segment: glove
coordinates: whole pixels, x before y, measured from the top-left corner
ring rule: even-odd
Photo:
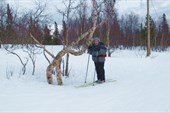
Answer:
[[[89,45],[87,53],[92,54],[92,47],[90,46]]]
[[[87,53],[90,54],[91,54],[91,51],[88,49]]]

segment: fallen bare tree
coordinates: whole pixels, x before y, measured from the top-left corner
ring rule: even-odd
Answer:
[[[67,46],[62,49],[64,50],[61,50],[54,58],[54,55],[45,48],[46,47],[41,44],[41,43],[37,41],[35,37],[31,34],[30,35],[36,43],[40,45],[53,59],[52,63],[48,66],[46,71],[47,79],[47,80],[49,84],[53,84],[54,82],[53,83],[52,73],[54,69],[56,69],[57,75],[57,79],[58,85],[62,85],[63,84],[61,76],[61,69],[60,65],[61,65],[62,58],[65,54],[69,53],[75,56],[77,56],[81,55],[85,52],[89,45],[91,45],[93,40],[93,35],[96,29],[101,26],[109,20],[109,18],[104,19],[99,23],[98,24],[98,20],[101,10],[101,5],[98,5],[97,1],[96,0],[92,0],[93,12],[93,24],[92,28],[87,31],[77,38],[78,39]],[[76,44],[77,46],[79,42],[83,40],[85,40],[86,43],[83,45],[79,51],[76,51],[72,48],[75,47]],[[111,8],[114,10],[114,7]]]

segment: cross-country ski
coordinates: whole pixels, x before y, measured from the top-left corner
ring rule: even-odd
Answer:
[[[166,113],[170,112],[170,21],[170,0],[0,0],[0,113]]]
[[[86,83],[79,85],[75,86],[75,88],[80,88],[92,86],[100,85],[105,84],[105,85],[109,83],[113,83],[117,81],[115,80],[110,80],[112,79],[108,80],[104,81],[106,82],[100,83],[94,82]]]

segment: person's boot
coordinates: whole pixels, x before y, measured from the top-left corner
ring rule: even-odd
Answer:
[[[100,80],[96,83],[104,83],[106,81],[104,80]]]
[[[95,83],[98,83],[102,80],[96,80]]]

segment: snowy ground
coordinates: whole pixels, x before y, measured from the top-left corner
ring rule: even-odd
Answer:
[[[101,112],[105,113],[110,112],[126,113],[127,112],[139,113],[151,112],[166,113],[170,112],[170,60],[170,51],[160,53],[156,52],[152,52],[151,57],[147,58],[145,56],[145,51],[131,50],[117,50],[113,53],[111,58],[107,58],[106,65],[105,63],[106,77],[108,79],[112,79],[117,80],[117,82],[111,83],[107,83],[95,86],[88,87],[82,88],[75,88],[76,85],[83,84],[84,80],[87,63],[88,54],[76,57],[71,55],[70,64],[71,73],[70,78],[63,78],[64,86],[48,85],[46,81],[46,68],[48,65],[48,63],[42,55],[37,56],[36,75],[34,76],[31,75],[32,68],[31,67],[31,63],[28,64],[27,69],[26,75],[19,74],[21,66],[18,60],[15,56],[7,54],[4,50],[0,49],[0,113],[6,113],[10,112],[12,113],[27,112],[34,113],[39,112],[37,113],[43,112],[47,113],[54,112],[72,112],[76,113],[87,112]],[[88,78],[87,82],[92,82],[94,73],[94,66],[92,60],[90,60],[90,65]],[[57,53],[61,47],[48,47],[53,53]],[[13,76],[8,80],[6,76],[9,72],[13,72]],[[24,56],[19,49],[19,53]]]

